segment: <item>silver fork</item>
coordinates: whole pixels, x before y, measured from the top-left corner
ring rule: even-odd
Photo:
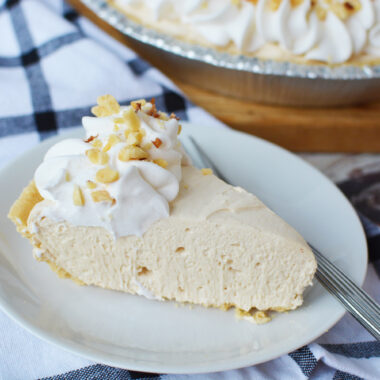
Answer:
[[[318,265],[316,277],[319,281],[332,295],[338,299],[352,316],[378,340],[380,340],[380,305],[374,300],[364,291],[350,280],[341,270],[310,244],[309,244],[317,260]],[[216,176],[228,183],[229,182],[226,178],[214,163],[207,155],[193,137],[189,136],[189,140],[197,154],[197,158],[203,167],[211,168]]]

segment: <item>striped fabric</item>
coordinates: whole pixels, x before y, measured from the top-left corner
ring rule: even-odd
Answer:
[[[79,126],[82,115],[88,114],[97,94],[112,93],[123,105],[136,98],[155,98],[158,108],[170,113],[174,112],[183,119],[223,128],[222,124],[187,100],[167,78],[139,58],[131,51],[111,39],[81,17],[61,0],[0,0],[0,166],[4,164],[45,138]],[[0,379],[35,379],[39,378],[55,380],[94,379],[192,379],[305,379],[310,378],[333,379],[380,379],[380,345],[349,316],[345,316],[338,324],[316,342],[270,362],[239,370],[203,375],[173,375],[141,373],[110,367],[75,356],[36,338],[21,328],[0,311]],[[349,175],[338,184],[356,207],[361,217],[367,233],[371,261],[365,287],[378,301],[380,296],[380,190],[380,164],[377,169]]]

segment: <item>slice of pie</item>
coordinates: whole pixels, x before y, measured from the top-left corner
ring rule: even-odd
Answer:
[[[316,261],[309,247],[297,232],[269,209],[256,197],[241,188],[229,185],[214,176],[209,169],[198,170],[189,164],[177,138],[181,128],[177,118],[157,111],[154,102],[137,101],[123,108],[110,95],[98,98],[99,105],[92,110],[98,118],[86,117],[82,120],[86,131],[86,140],[74,139],[64,140],[50,148],[31,182],[11,208],[9,215],[21,234],[28,238],[34,247],[34,258],[46,262],[62,277],[70,278],[81,284],[98,286],[162,300],[172,300],[223,308],[236,307],[243,318],[251,312],[274,310],[281,311],[294,309],[302,304],[302,292],[312,281],[316,268]],[[267,320],[264,312],[255,316]]]

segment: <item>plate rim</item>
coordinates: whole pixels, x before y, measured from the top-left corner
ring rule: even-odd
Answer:
[[[301,344],[295,343],[282,350],[281,353],[277,352],[264,360],[256,361],[252,356],[252,352],[227,361],[227,364],[222,364],[220,360],[210,363],[197,363],[195,368],[191,365],[176,367],[171,365],[167,366],[160,363],[151,364],[134,362],[128,363],[124,361],[116,359],[112,359],[111,354],[106,354],[106,359],[98,350],[86,347],[85,349],[79,344],[73,341],[67,343],[64,339],[60,339],[47,332],[42,328],[34,326],[13,310],[9,310],[1,295],[0,298],[0,308],[3,312],[20,326],[35,336],[47,342],[63,349],[73,354],[95,362],[129,370],[164,374],[194,374],[216,372],[237,369],[266,362],[277,358],[310,343],[322,335],[331,328],[343,317],[346,312],[344,308],[336,316],[332,322],[322,330],[309,335],[309,339]],[[334,182],[325,175],[319,170],[302,158],[282,147],[261,138],[239,131],[231,129],[227,127],[223,127],[224,133],[237,134],[256,141],[257,142],[269,146],[273,149],[279,150],[283,153],[301,162],[305,165],[316,175],[323,177],[328,183],[334,187],[350,210],[356,223],[359,228],[365,256],[365,262],[362,276],[358,282],[359,286],[363,285],[368,269],[368,249],[366,237],[363,226],[355,209],[340,189],[336,186]],[[41,146],[50,144],[54,140],[60,140],[78,133],[81,127],[65,131],[53,137],[49,138],[29,149],[0,169],[0,173],[9,169],[34,151],[41,149]],[[186,122],[182,122],[187,131],[191,130],[191,126],[202,127],[202,123],[198,124]]]

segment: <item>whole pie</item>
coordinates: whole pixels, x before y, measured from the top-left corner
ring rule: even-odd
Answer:
[[[348,62],[352,64],[380,64],[380,0],[180,0],[109,0],[111,4],[136,21],[165,33],[187,41],[213,47],[226,52],[254,56],[265,59],[283,60],[304,63],[340,64]]]
[[[36,259],[48,263],[61,277],[70,278],[82,285],[93,285],[145,296],[149,298],[204,305],[225,309],[236,307],[239,315],[263,322],[268,320],[267,310],[283,311],[295,309],[302,304],[302,292],[312,281],[316,268],[316,261],[309,247],[297,232],[261,202],[258,198],[239,187],[233,187],[214,176],[210,169],[198,170],[190,164],[178,139],[181,127],[176,116],[157,111],[154,101],[137,100],[128,106],[120,106],[112,96],[98,97],[98,105],[92,109],[96,117],[84,117],[85,139],[65,139],[49,149],[31,181],[11,208],[9,216],[21,234],[29,239]]]

